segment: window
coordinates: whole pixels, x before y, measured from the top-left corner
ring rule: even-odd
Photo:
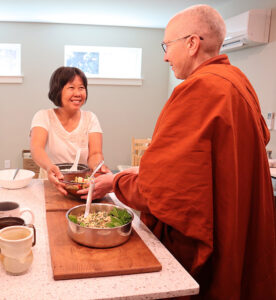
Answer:
[[[21,72],[21,45],[19,44],[0,44],[0,82],[5,83],[19,83],[23,81],[22,79]]]
[[[82,46],[65,46],[65,66],[72,66],[80,68],[85,73],[88,78],[88,82],[92,84],[116,84],[137,85],[141,85],[142,80],[141,77],[141,71],[142,49],[140,48],[112,47]]]

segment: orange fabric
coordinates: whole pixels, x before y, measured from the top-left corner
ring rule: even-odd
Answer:
[[[139,175],[121,173],[116,176],[114,183],[114,190],[118,198],[129,206],[143,211],[142,219],[180,262],[194,277],[200,285],[200,293],[196,298],[200,299],[247,300],[276,299],[276,261],[275,208],[271,180],[265,146],[269,140],[269,132],[262,117],[257,97],[247,78],[236,68],[231,66],[226,55],[221,55],[207,61],[199,67],[186,80],[176,87],[163,109],[157,122],[151,143],[141,160]]]

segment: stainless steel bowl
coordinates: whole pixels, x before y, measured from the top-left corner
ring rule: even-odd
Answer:
[[[66,216],[68,224],[68,233],[71,239],[83,245],[91,247],[100,248],[105,248],[114,247],[122,244],[128,240],[130,236],[132,228],[132,223],[134,216],[132,212],[127,209],[128,212],[132,217],[131,221],[123,226],[111,228],[93,228],[83,227],[71,221],[68,217],[70,214],[78,216],[85,213],[85,204],[74,207],[67,211]],[[91,205],[90,212],[106,211],[109,212],[115,207],[119,209],[125,209],[122,207],[111,204],[92,203]]]

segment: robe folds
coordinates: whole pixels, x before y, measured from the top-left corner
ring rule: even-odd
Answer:
[[[141,159],[139,174],[130,174],[123,172],[116,175],[113,185],[116,196],[127,205],[142,212],[141,218],[145,223],[186,269],[196,279],[200,286],[200,294],[191,298],[200,299],[233,300],[276,300],[276,249],[275,226],[275,205],[267,156],[265,147],[271,137],[261,113],[257,95],[245,75],[237,68],[230,64],[228,57],[224,54],[210,59],[202,64],[184,81],[176,87],[163,109],[157,121],[151,143]]]

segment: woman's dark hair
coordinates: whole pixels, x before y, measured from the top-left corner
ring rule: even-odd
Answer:
[[[59,67],[52,75],[50,79],[48,96],[51,101],[57,106],[61,107],[62,106],[61,97],[62,90],[65,85],[69,82],[73,81],[75,77],[75,76],[79,76],[82,80],[85,88],[86,90],[86,97],[85,102],[87,99],[88,94],[87,87],[87,79],[84,73],[84,72],[77,68],[73,67]]]

